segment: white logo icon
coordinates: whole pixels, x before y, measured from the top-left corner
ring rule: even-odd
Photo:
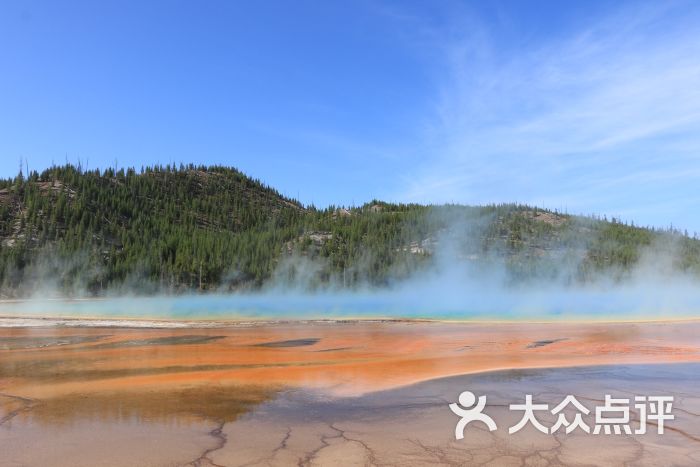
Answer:
[[[449,408],[462,419],[457,424],[455,430],[455,438],[459,440],[464,438],[464,430],[469,423],[473,421],[480,421],[488,426],[490,432],[497,430],[496,424],[492,418],[482,412],[486,404],[486,396],[479,396],[477,404],[475,395],[469,391],[465,391],[460,394],[458,399],[459,403],[450,403]]]

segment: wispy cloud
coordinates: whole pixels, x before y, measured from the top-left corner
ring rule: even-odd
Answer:
[[[646,222],[666,224],[675,214],[645,210],[644,202],[650,199],[664,206],[677,199],[678,207],[700,200],[691,190],[700,176],[700,9],[696,4],[667,2],[623,8],[594,19],[565,35],[553,35],[547,40],[520,47],[506,47],[499,43],[497,25],[480,22],[472,14],[459,37],[446,39],[434,49],[442,52],[445,79],[440,82],[433,118],[425,125],[423,148],[431,161],[406,174],[408,187],[401,197],[414,200],[482,202],[515,200],[547,204],[585,212],[597,211],[638,213]],[[700,219],[692,219],[690,223],[700,228]]]

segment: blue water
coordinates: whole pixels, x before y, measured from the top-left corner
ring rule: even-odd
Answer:
[[[0,303],[0,316],[133,318],[186,320],[201,319],[309,319],[388,318],[468,320],[572,320],[591,319],[606,320],[692,318],[700,317],[700,289],[686,286],[657,288],[646,286],[604,289],[558,289],[514,290],[499,288],[483,288],[446,291],[436,288],[422,288],[382,291],[306,294],[299,293],[225,294],[147,297],[124,297],[93,300],[54,300],[40,299]]]

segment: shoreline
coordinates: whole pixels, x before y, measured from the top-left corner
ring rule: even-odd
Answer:
[[[185,319],[120,316],[115,317],[95,315],[91,316],[13,315],[0,315],[0,328],[41,327],[109,328],[198,329],[263,326],[292,325],[328,325],[351,324],[419,324],[490,325],[581,324],[611,325],[620,324],[661,324],[700,323],[700,317],[660,317],[656,318],[582,319],[482,319],[478,318],[466,319],[417,318],[405,317],[360,317],[356,316],[323,318],[280,318],[246,317]]]

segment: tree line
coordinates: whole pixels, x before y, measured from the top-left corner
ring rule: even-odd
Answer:
[[[232,168],[221,166],[172,165],[100,170],[66,164],[0,181],[0,296],[7,297],[21,296],[43,288],[65,295],[98,295],[129,290],[144,293],[258,289],[274,282],[293,283],[306,276],[304,287],[387,287],[419,270],[433,267],[439,252],[474,268],[504,263],[510,280],[526,281],[532,278],[568,274],[572,281],[594,280],[603,271],[612,271],[620,278],[633,269],[650,250],[664,253],[676,270],[697,274],[700,269],[700,241],[674,229],[657,230],[628,225],[620,221],[570,215],[517,204],[503,204],[482,206],[397,204],[374,200],[361,206],[319,208],[307,206]],[[311,264],[309,275],[301,269]]]

